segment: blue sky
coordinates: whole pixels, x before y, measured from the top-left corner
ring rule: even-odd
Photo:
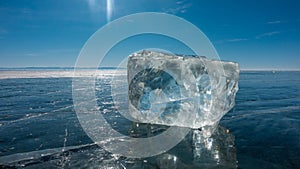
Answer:
[[[242,69],[300,69],[300,0],[264,0],[258,1],[226,0],[207,0],[203,1],[195,0],[119,0],[13,0],[0,0],[0,67],[52,66],[74,66],[81,48],[92,34],[108,22],[129,14],[140,12],[161,12],[173,14],[183,18],[197,26],[204,32],[214,45],[222,60],[237,61]],[[156,44],[160,47],[178,53],[185,51],[180,49],[176,43],[168,41],[167,37],[160,37],[150,38],[146,36],[144,39],[153,39],[152,45]],[[129,42],[115,47],[109,55],[122,55],[122,48],[137,45],[134,41],[140,39],[137,37]],[[119,64],[119,60],[113,59],[108,55],[101,65],[106,66],[115,66]],[[109,1],[109,11],[106,5]]]

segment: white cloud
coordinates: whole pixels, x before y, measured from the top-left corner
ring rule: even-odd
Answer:
[[[246,41],[250,39],[244,38],[233,38],[233,39],[219,40],[214,42],[217,44],[222,44],[227,42],[231,43],[236,42]]]
[[[268,24],[279,24],[283,22],[279,20],[275,21],[270,21],[266,23]]]
[[[24,8],[21,10],[22,14],[27,14],[31,15],[33,12],[34,11],[29,8]]]
[[[29,56],[37,56],[39,54],[35,53],[27,53],[24,55]]]
[[[280,31],[271,31],[273,32],[269,32],[258,35],[254,38],[259,39],[260,39],[264,37],[268,37],[281,33]]]
[[[177,1],[176,4],[176,6],[165,9],[164,8],[164,12],[172,14],[185,13],[186,13],[188,8],[192,5],[191,3],[187,3],[184,1]]]
[[[79,52],[79,49],[71,48],[63,48],[59,49],[49,49],[45,52],[50,53],[70,53]]]
[[[234,39],[228,39],[227,42],[237,42],[249,40],[245,38],[236,38]]]
[[[186,1],[182,0],[184,1],[178,1],[175,3],[179,5],[184,3]]]

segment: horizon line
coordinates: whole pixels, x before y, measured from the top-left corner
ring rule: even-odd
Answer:
[[[0,70],[4,70],[21,69],[26,69],[30,70],[31,69],[54,69],[52,70],[58,69],[56,70],[63,69],[75,69],[76,67],[72,66],[22,66],[18,67],[0,67]],[[268,68],[247,68],[245,69],[240,69],[240,71],[300,71],[300,69],[290,69]],[[100,67],[78,67],[76,68],[79,69],[128,69],[125,67],[107,66],[102,66]]]

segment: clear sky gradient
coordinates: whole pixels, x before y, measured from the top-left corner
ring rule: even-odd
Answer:
[[[259,1],[225,0],[178,0],[83,0],[0,0],[0,67],[57,66],[74,66],[77,57],[83,45],[92,34],[108,22],[129,14],[140,12],[161,12],[173,14],[183,18],[194,24],[206,34],[217,50],[221,59],[235,61],[239,63],[242,69],[300,69],[300,0],[263,0]],[[169,42],[168,38],[162,37],[146,37],[133,38],[129,41],[113,48],[109,55],[123,55],[122,48],[141,44],[133,42],[138,40],[153,39],[148,47],[152,48],[157,46],[176,53],[187,52],[175,42]],[[102,66],[117,66],[121,61],[108,57],[103,61]]]

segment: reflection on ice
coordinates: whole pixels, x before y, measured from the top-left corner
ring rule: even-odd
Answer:
[[[211,138],[203,138],[202,130],[192,129],[182,142],[170,150],[162,154],[156,156],[145,158],[135,159],[123,157],[110,153],[97,146],[96,144],[74,147],[66,147],[65,151],[57,150],[58,151],[50,150],[45,150],[27,153],[11,155],[6,157],[0,157],[1,161],[0,166],[16,166],[30,168],[43,168],[47,167],[56,168],[102,168],[131,169],[136,168],[140,169],[147,168],[157,168],[161,169],[178,168],[178,169],[185,168],[237,168],[236,150],[234,146],[234,136],[229,131],[229,130],[219,125]],[[166,130],[168,126],[145,124],[137,123],[133,123],[128,132],[131,137],[151,137],[159,134]]]
[[[182,142],[169,151],[160,155],[148,158],[140,159],[127,159],[122,162],[126,168],[140,168],[157,167],[161,169],[174,168],[237,168],[236,150],[234,146],[234,137],[229,131],[229,130],[219,125],[213,135],[209,138],[204,137],[202,131],[196,129],[192,129]],[[158,134],[167,128],[166,126],[162,126],[146,124],[132,125],[132,129],[130,131],[132,136],[137,137],[137,136],[142,137],[150,137]],[[140,131],[144,130],[144,132]]]

